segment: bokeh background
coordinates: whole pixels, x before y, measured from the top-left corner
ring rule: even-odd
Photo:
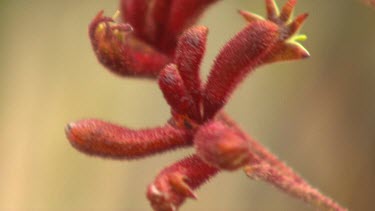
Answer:
[[[162,124],[169,118],[169,110],[155,82],[117,77],[105,70],[97,61],[92,51],[87,34],[87,25],[97,12],[102,9],[110,16],[117,10],[118,0],[61,0],[0,0],[0,210],[9,211],[47,210],[62,211],[84,211],[117,210],[142,211],[151,210],[145,197],[146,187],[163,167],[189,154],[193,150],[182,150],[131,162],[108,160],[86,156],[73,149],[65,138],[64,127],[68,122],[89,117],[99,118],[134,128],[150,127]],[[315,186],[351,210],[366,211],[374,210],[375,176],[375,9],[366,6],[358,0],[322,0],[300,1],[296,12],[310,12],[310,17],[302,31],[310,37],[304,44],[312,55],[310,59],[298,62],[277,64],[261,67],[245,81],[235,93],[226,109],[246,130],[289,164]],[[296,211],[313,209],[266,184],[248,179],[242,171],[231,173],[222,173],[198,191],[199,201],[188,200],[181,210],[254,211],[283,210]],[[222,45],[246,24],[236,12],[239,7],[264,15],[263,0],[225,0],[212,7],[199,22],[210,27],[209,43],[202,74],[205,78],[214,58]]]

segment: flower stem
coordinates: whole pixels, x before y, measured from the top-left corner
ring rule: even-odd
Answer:
[[[218,116],[218,118],[231,127],[238,131],[244,138],[250,142],[252,155],[254,159],[251,163],[244,168],[245,171],[248,176],[253,179],[258,179],[270,183],[281,190],[312,205],[320,210],[346,211],[347,209],[341,206],[330,198],[324,195],[305,181],[292,169],[283,162],[281,161],[267,149],[258,142],[252,138],[238,126],[238,124],[233,120],[225,112],[221,112]]]

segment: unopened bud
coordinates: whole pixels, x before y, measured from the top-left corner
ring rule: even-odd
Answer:
[[[197,133],[194,141],[196,146],[197,154],[205,161],[209,164],[218,168],[229,170],[235,170],[243,166],[249,162],[251,157],[249,152],[250,148],[248,141],[241,137],[237,132],[220,122],[211,122],[201,127]]]

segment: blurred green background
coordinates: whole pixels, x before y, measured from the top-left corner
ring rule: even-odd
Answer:
[[[21,211],[35,210],[74,211],[122,210],[137,211],[150,210],[145,194],[146,187],[163,167],[189,154],[192,150],[182,150],[131,162],[99,159],[81,154],[71,147],[64,134],[64,128],[67,122],[89,117],[99,118],[134,128],[150,127],[163,124],[169,117],[169,109],[154,81],[119,78],[105,70],[97,61],[92,51],[87,34],[87,25],[99,10],[104,9],[107,15],[112,15],[118,7],[118,0],[85,0],[77,1],[37,0],[23,1],[0,0],[0,210]],[[304,44],[312,55],[310,59],[298,62],[277,64],[261,67],[242,84],[232,98],[226,109],[250,134],[278,155],[315,186],[351,210],[374,210],[375,177],[375,10],[364,5],[358,0],[324,0],[300,1],[296,12],[310,12],[310,17],[302,31],[310,37]],[[282,193],[269,185],[248,179],[242,171],[232,173],[222,173],[198,191],[199,201],[188,200],[181,210],[249,211],[278,210],[312,210],[301,202]],[[211,8],[200,22],[210,28],[208,50],[203,67],[203,76],[206,76],[213,59],[222,45],[246,24],[236,12],[238,8],[245,9],[264,15],[264,5],[262,0],[225,0]]]

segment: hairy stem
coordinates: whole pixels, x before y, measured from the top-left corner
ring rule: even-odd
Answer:
[[[297,183],[289,176],[284,174],[266,163],[261,163],[259,164],[245,167],[245,171],[248,176],[253,179],[258,179],[270,183],[284,192],[285,192],[312,205],[320,210],[344,211],[348,211],[330,198],[326,196],[321,193],[316,189],[307,184]]]
[[[251,146],[251,150],[254,154],[258,156],[261,161],[266,162],[271,166],[274,168],[278,169],[280,171],[285,175],[287,175],[291,177],[297,182],[301,183],[305,183],[303,179],[295,172],[288,166],[283,162],[281,161],[273,154],[267,149],[258,142],[251,137],[245,132],[240,127],[229,115],[224,112],[219,113],[219,118],[231,127],[235,128],[245,139],[249,141]]]
[[[347,209],[344,208],[330,198],[324,195],[305,181],[292,169],[283,162],[281,161],[267,149],[258,142],[252,138],[238,126],[238,124],[233,120],[225,112],[221,112],[218,117],[221,120],[231,127],[238,131],[244,138],[250,142],[251,148],[251,152],[255,155],[255,160],[249,165],[245,167],[245,171],[248,176],[254,179],[258,179],[270,183],[281,190],[322,210],[346,211]]]

